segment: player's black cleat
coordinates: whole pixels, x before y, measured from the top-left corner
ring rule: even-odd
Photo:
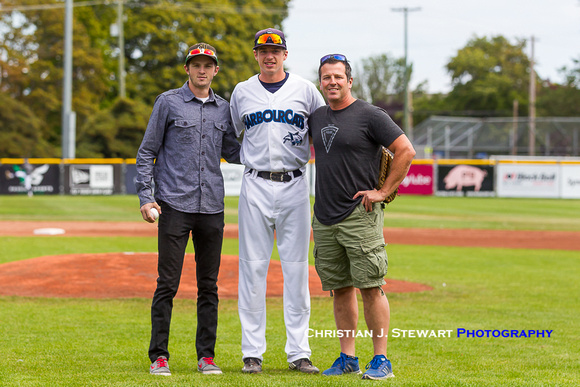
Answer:
[[[261,373],[262,371],[262,361],[258,358],[249,357],[243,359],[244,363],[244,367],[242,368],[242,372],[247,373]]]
[[[311,374],[315,374],[319,373],[319,369],[317,367],[313,366],[312,362],[307,358],[302,358],[290,363],[289,364],[289,368],[292,370],[296,370],[305,373]]]

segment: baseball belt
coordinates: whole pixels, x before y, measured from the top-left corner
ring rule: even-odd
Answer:
[[[300,169],[284,172],[282,172],[257,171],[257,176],[258,176],[264,179],[273,181],[278,182],[288,182],[292,180],[292,178],[296,178],[302,175]],[[251,169],[250,168],[249,173],[251,173],[255,170]]]

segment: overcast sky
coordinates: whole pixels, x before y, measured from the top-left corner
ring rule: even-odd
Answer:
[[[289,16],[283,24],[289,51],[286,68],[310,80],[315,80],[319,57],[329,53],[344,53],[354,67],[360,64],[361,59],[384,53],[397,57],[404,57],[404,12],[394,12],[392,8],[421,8],[408,14],[408,60],[413,63],[414,71],[411,81],[413,86],[427,79],[429,92],[446,92],[450,90],[450,77],[443,68],[472,37],[503,35],[513,44],[520,38],[536,37],[535,50],[536,72],[543,79],[548,78],[555,82],[563,82],[557,70],[564,66],[572,67],[572,58],[580,59],[580,0],[423,0],[291,0]],[[531,47],[527,46],[526,54],[531,57]]]

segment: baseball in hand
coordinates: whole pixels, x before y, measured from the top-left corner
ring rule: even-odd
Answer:
[[[155,220],[159,217],[159,213],[157,209],[155,208],[151,208],[150,211],[151,215]]]

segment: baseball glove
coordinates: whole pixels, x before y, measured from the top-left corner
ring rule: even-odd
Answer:
[[[391,166],[393,160],[393,156],[390,151],[386,148],[382,146],[381,164],[380,162],[379,176],[378,183],[376,187],[377,190],[382,187],[387,177],[390,172]],[[398,191],[398,186],[394,192],[389,195],[383,202],[387,204],[391,202],[396,198]]]

